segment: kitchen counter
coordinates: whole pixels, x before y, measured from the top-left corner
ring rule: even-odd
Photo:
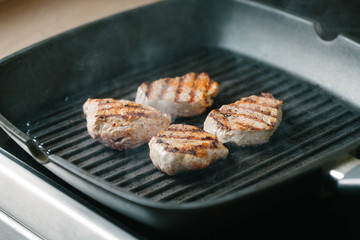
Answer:
[[[0,0],[0,59],[26,47],[52,36],[92,21],[124,11],[159,1],[160,0],[107,0],[103,1],[95,0],[39,0]]]

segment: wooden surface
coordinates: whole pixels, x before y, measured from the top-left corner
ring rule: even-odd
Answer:
[[[159,1],[160,0],[0,0],[0,59],[8,55],[32,44],[57,34],[92,21],[121,12]]]

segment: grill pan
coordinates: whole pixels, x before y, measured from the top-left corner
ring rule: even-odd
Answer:
[[[222,216],[237,215],[256,210],[255,202],[263,205],[282,194],[274,189],[291,189],[293,181],[315,170],[333,163],[360,146],[360,113],[358,109],[360,81],[355,81],[359,75],[360,48],[357,43],[342,35],[331,41],[326,41],[316,32],[314,23],[257,3],[244,1],[166,1],[109,17],[54,37],[3,59],[0,63],[0,82],[2,87],[0,97],[1,127],[40,163],[69,183],[110,208],[152,227],[163,229],[170,229],[215,221],[217,225]],[[220,161],[203,170],[184,173],[171,177],[157,170],[150,161],[148,146],[144,145],[135,150],[118,151],[110,149],[94,140],[88,135],[82,105],[88,97],[108,97],[134,100],[137,87],[142,83],[168,76],[178,76],[191,72],[205,71],[220,84],[220,93],[216,98],[212,109],[235,101],[242,97],[263,92],[269,92],[279,99],[284,100],[283,121],[268,143],[259,146],[241,147],[229,147],[230,153],[226,160]],[[194,118],[176,118],[174,123],[185,123],[202,127],[207,113]]]

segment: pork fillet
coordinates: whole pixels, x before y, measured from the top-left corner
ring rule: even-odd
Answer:
[[[116,100],[109,98],[105,99],[88,99],[83,106],[83,110],[86,116],[88,132],[91,136],[107,146],[115,149],[122,150],[129,148],[135,148],[147,142],[159,131],[168,127],[171,121],[171,116],[168,114],[164,114],[157,110],[151,107],[146,107],[128,100]]]
[[[272,94],[267,93],[263,93],[259,96],[254,95],[243,98],[236,102],[228,105],[223,105],[220,109],[212,110],[207,117],[204,123],[204,130],[211,133],[215,134],[221,143],[228,143],[240,146],[247,145],[261,144],[267,142],[278,126],[282,118],[282,109],[283,101],[275,99]]]
[[[152,138],[149,143],[150,151],[150,157],[155,166],[160,170],[170,175],[173,175],[179,172],[187,170],[193,170],[205,168],[218,159],[226,158],[228,154],[228,149],[221,143],[217,139],[215,135],[206,132],[201,129],[194,126],[183,124],[173,124],[165,130],[159,131],[157,135]]]
[[[203,72],[199,74],[193,73],[189,73],[181,77],[169,78],[163,78],[150,83],[142,83],[138,88],[136,96],[136,102],[146,106],[151,106],[163,112],[178,116],[187,117],[195,116],[204,113],[207,107],[211,106],[214,98],[215,98],[219,91],[219,84],[211,79],[208,74]]]

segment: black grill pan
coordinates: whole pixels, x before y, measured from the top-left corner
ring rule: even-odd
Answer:
[[[178,1],[167,1],[110,17],[57,36],[2,60],[0,67],[2,128],[37,160],[59,176],[91,197],[117,211],[148,225],[163,229],[170,229],[200,221],[204,223],[233,214],[238,215],[255,208],[254,199],[263,205],[267,203],[266,199],[258,196],[276,195],[275,188],[331,163],[360,145],[360,113],[356,104],[358,82],[351,87],[345,87],[348,75],[360,70],[352,68],[358,59],[344,60],[341,51],[348,57],[352,50],[360,52],[357,44],[342,36],[331,45],[320,38],[315,31],[312,23],[272,8],[245,1]],[[94,140],[88,135],[82,105],[88,97],[108,97],[134,100],[137,87],[144,81],[152,81],[162,77],[182,75],[192,71],[197,72],[207,71],[213,79],[219,82],[221,90],[212,108],[217,108],[249,95],[269,92],[279,99],[284,100],[283,119],[278,129],[268,143],[259,146],[239,147],[229,147],[230,154],[226,160],[220,161],[203,170],[185,173],[170,177],[156,169],[149,158],[148,146],[144,145],[135,150],[117,151],[108,148]],[[185,123],[202,127],[207,113],[197,117],[175,119],[175,123]],[[342,68],[340,73],[325,81],[323,76]],[[302,41],[291,35],[294,28],[301,32]],[[328,58],[322,60],[324,66],[313,67],[325,53]],[[260,38],[262,42],[251,42],[251,38]],[[270,29],[262,23],[269,20]],[[306,62],[307,58],[314,58],[312,63]],[[338,64],[343,60],[350,64]]]

